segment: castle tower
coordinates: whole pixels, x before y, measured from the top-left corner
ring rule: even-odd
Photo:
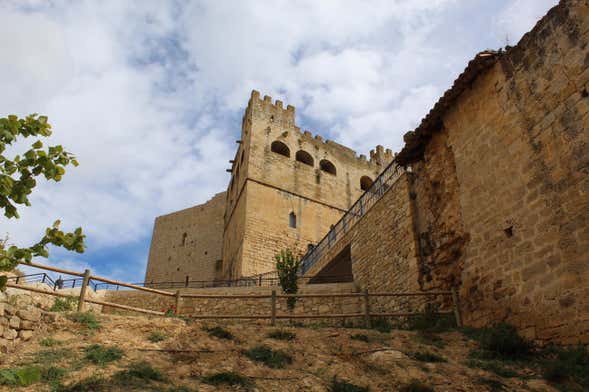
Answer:
[[[302,132],[295,124],[295,108],[289,105],[285,109],[281,101],[273,102],[269,95],[261,99],[259,92],[253,91],[243,118],[241,137],[231,170],[231,178],[226,194],[226,207],[224,221],[222,279],[233,279],[275,270],[275,256],[281,249],[290,248],[301,254],[305,252],[309,243],[317,243],[367,188],[393,157],[390,151],[378,145],[375,151],[371,151],[369,161],[362,155],[358,157],[354,151],[332,141],[323,141],[320,135],[313,137],[309,131]]]

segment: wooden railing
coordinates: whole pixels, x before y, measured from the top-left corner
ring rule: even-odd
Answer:
[[[222,299],[226,300],[239,299],[270,299],[271,314],[267,315],[253,315],[211,314],[191,315],[190,318],[197,319],[269,319],[273,326],[278,319],[309,319],[332,318],[364,318],[365,327],[371,327],[371,317],[408,317],[422,315],[422,312],[401,312],[379,313],[371,312],[370,298],[379,297],[448,297],[452,304],[452,310],[434,313],[440,315],[454,315],[457,326],[462,326],[462,322],[458,297],[455,289],[448,291],[424,292],[389,292],[371,293],[367,290],[361,293],[327,293],[305,294],[277,294],[276,290],[272,290],[270,294],[240,294],[234,295],[181,293],[179,290],[172,292],[139,286],[98,276],[91,275],[90,270],[86,269],[83,273],[35,263],[20,263],[28,266],[65,274],[84,277],[79,295],[72,295],[51,290],[51,291],[25,285],[7,282],[7,287],[40,293],[58,297],[78,299],[78,311],[84,311],[84,303],[90,303],[130,311],[159,316],[166,316],[167,312],[151,310],[88,298],[86,294],[90,279],[168,297],[175,297],[175,311],[178,315],[182,298],[205,299]],[[363,313],[315,314],[311,315],[291,314],[277,314],[277,300],[285,298],[346,298],[363,298]]]

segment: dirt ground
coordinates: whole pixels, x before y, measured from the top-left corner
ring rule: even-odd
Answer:
[[[250,379],[254,385],[249,389],[261,391],[329,391],[334,378],[376,391],[398,391],[407,384],[417,381],[437,391],[556,391],[530,369],[521,368],[517,377],[505,378],[479,368],[468,366],[468,353],[478,345],[457,331],[436,334],[434,342],[413,331],[393,330],[387,333],[355,328],[270,326],[267,322],[188,322],[175,318],[155,318],[97,314],[102,327],[92,332],[64,317],[58,317],[56,321],[42,326],[42,332],[7,355],[1,355],[0,369],[8,369],[32,364],[40,351],[62,350],[47,366],[57,366],[67,370],[61,385],[70,386],[91,376],[109,377],[136,361],[145,361],[165,375],[169,381],[146,383],[145,390],[174,391],[183,386],[197,391],[240,390],[244,387],[226,385],[212,386],[203,382],[203,377],[222,371],[234,371]],[[293,361],[282,369],[272,369],[245,356],[243,351],[259,345],[263,345],[291,354]],[[84,359],[84,348],[93,344],[119,347],[124,353],[121,359],[102,366],[92,364]],[[221,326],[235,336],[230,340],[212,337],[203,327]],[[37,383],[26,387],[0,387],[4,390],[35,391],[49,391],[53,387],[46,383]],[[271,339],[266,334],[281,328],[297,335],[292,341]],[[415,352],[428,353],[443,357],[448,362],[430,362],[413,359]],[[163,333],[167,338],[157,343],[150,342],[149,337],[155,330]],[[39,341],[50,337],[56,344],[50,347],[42,346]],[[128,390],[127,388],[113,385],[110,390]]]

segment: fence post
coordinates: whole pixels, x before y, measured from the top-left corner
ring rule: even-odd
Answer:
[[[40,283],[45,283],[46,277],[46,273],[43,273],[43,274],[42,282]]]
[[[455,287],[452,287],[451,290],[452,293],[453,307],[457,327],[461,327],[463,326],[462,322],[462,318],[460,308],[459,299],[458,294]]]
[[[179,311],[181,297],[180,292],[180,290],[177,290],[175,296],[175,313],[177,316],[180,312]]]
[[[276,290],[272,290],[271,297],[271,325],[274,326],[275,326],[276,318]]]
[[[84,309],[84,303],[86,294],[86,290],[89,282],[90,274],[90,269],[86,269],[84,273],[83,282],[80,291],[79,299],[78,304],[78,309],[77,307],[78,312],[82,312]]]
[[[368,289],[365,289],[364,294],[364,307],[365,313],[364,317],[365,321],[365,328],[370,329],[371,327],[370,313],[370,309],[369,296]]]

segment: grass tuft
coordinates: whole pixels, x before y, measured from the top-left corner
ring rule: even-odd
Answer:
[[[35,354],[33,361],[36,363],[44,365],[53,365],[56,363],[65,359],[71,358],[74,354],[70,349],[66,348],[60,348],[62,349],[44,350],[40,351]]]
[[[515,327],[505,323],[500,323],[488,328],[483,329],[478,338],[481,348],[489,358],[497,358],[512,359],[525,358],[531,354],[533,347],[532,343],[519,335]]]
[[[350,339],[366,342],[370,342],[370,337],[364,334],[355,334],[350,336]]]
[[[478,368],[495,374],[501,377],[507,378],[511,378],[520,376],[520,374],[500,361],[485,361],[471,360],[466,363],[466,365],[472,368]]]
[[[232,386],[239,386],[244,388],[249,389],[253,388],[255,384],[252,380],[238,373],[234,372],[220,372],[209,375],[202,377],[202,382],[211,385],[218,386],[224,384]]]
[[[55,340],[55,339],[51,337],[48,337],[43,339],[38,343],[42,346],[47,347],[52,347],[54,346],[63,344],[63,342]]]
[[[109,380],[99,376],[92,376],[88,378],[67,386],[62,385],[55,389],[59,392],[104,392],[112,390],[112,384]]]
[[[26,367],[7,369],[0,369],[0,385],[19,386],[27,386],[41,381],[41,375],[42,371],[40,367],[36,366],[24,366]]]
[[[436,334],[428,331],[418,331],[418,332],[415,338],[418,342],[424,344],[433,346],[439,348],[443,348],[447,345],[443,338]]]
[[[447,362],[447,360],[443,357],[433,353],[424,351],[422,352],[414,352],[409,354],[409,356],[415,360],[425,362]]]
[[[288,354],[282,351],[278,350],[272,350],[270,347],[261,345],[263,346],[257,346],[243,352],[245,356],[254,361],[263,363],[267,367],[278,369],[279,368],[283,368],[287,365],[292,363],[292,357]]]
[[[338,381],[336,377],[334,377],[330,386],[329,389],[330,392],[368,392],[371,390],[367,387],[363,387],[350,383],[343,381]]]
[[[88,312],[76,312],[68,315],[68,319],[74,322],[84,326],[91,330],[95,330],[100,329],[101,325],[99,321],[96,317],[94,313]]]
[[[204,327],[203,330],[207,332],[210,336],[215,337],[221,339],[229,340],[233,340],[234,339],[234,335],[229,331],[219,326],[216,326],[211,328],[207,327]]]
[[[155,369],[147,362],[135,362],[130,365],[128,369],[116,373],[113,377],[113,382],[118,385],[125,386],[144,386],[146,382],[157,381],[162,382],[167,381],[167,377],[162,374],[159,370]]]
[[[267,336],[270,338],[280,340],[292,341],[296,338],[296,334],[292,332],[283,329],[280,329],[269,332]]]
[[[86,353],[85,358],[89,361],[95,364],[102,366],[106,365],[108,363],[116,361],[123,357],[123,351],[117,347],[106,347],[98,344],[94,344],[85,348]]]
[[[148,340],[153,343],[156,343],[165,340],[167,337],[167,335],[160,331],[152,331],[148,337]]]
[[[489,387],[492,392],[498,392],[505,391],[506,386],[501,381],[493,379],[485,378],[480,378],[475,381],[475,382],[480,385],[485,385]]]
[[[77,308],[78,303],[78,299],[71,297],[66,298],[62,298],[56,297],[52,306],[49,310],[53,312],[67,312],[72,311]]]
[[[543,377],[548,381],[556,385],[559,389],[575,391],[584,391],[589,390],[589,354],[586,347],[580,346],[564,349],[566,348],[550,347],[545,350],[545,359],[542,364],[543,370]]]

